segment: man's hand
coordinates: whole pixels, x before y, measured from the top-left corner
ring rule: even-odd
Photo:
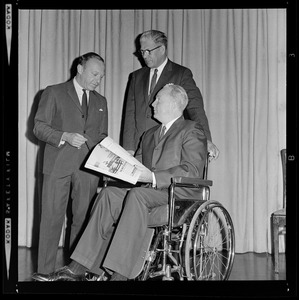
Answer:
[[[148,183],[152,183],[153,181],[152,172],[150,170],[143,168],[138,167],[140,166],[136,166],[137,169],[141,171],[141,174],[138,180],[140,182]]]
[[[64,132],[62,139],[69,143],[70,145],[79,149],[81,148],[81,146],[88,140],[85,137],[80,134],[76,133],[70,133]]]
[[[133,156],[134,156],[135,152],[134,150],[127,150],[127,152]]]
[[[214,159],[216,160],[218,157],[220,152],[219,151],[215,144],[214,144],[210,141],[208,139],[207,144],[207,148],[209,155],[209,162]]]

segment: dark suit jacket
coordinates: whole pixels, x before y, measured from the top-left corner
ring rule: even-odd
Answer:
[[[125,149],[130,150],[136,150],[141,136],[144,131],[160,123],[152,118],[152,108],[151,104],[154,100],[157,93],[165,84],[170,83],[176,84],[182,86],[186,91],[188,95],[189,101],[188,105],[185,111],[185,118],[193,120],[200,123],[208,140],[212,141],[207,118],[204,109],[203,99],[201,93],[194,80],[191,70],[173,62],[168,59],[168,61],[161,74],[153,92],[150,98],[148,96],[148,92],[150,68],[144,67],[132,73],[128,93],[125,104],[124,126],[122,136],[122,144]]]
[[[136,155],[137,160],[142,159],[142,163],[154,173],[157,181],[157,188],[161,189],[168,188],[171,183],[171,178],[174,176],[199,177],[203,178],[203,172],[207,155],[207,141],[202,128],[199,123],[189,120],[185,120],[184,117],[181,117],[175,121],[160,141],[158,141],[161,125],[158,125],[146,131],[143,137],[142,136],[141,146]]]
[[[51,174],[57,176],[65,176],[71,174],[74,170],[79,168],[89,151],[98,143],[107,136],[108,120],[107,102],[105,98],[95,91],[91,91],[89,95],[88,116],[86,122],[82,114],[81,106],[76,92],[74,87],[73,80],[67,82],[47,87],[42,95],[35,118],[34,134],[42,141],[46,142],[43,170],[44,174]],[[63,132],[80,133],[88,139],[81,149],[77,149],[66,142],[58,148]]]

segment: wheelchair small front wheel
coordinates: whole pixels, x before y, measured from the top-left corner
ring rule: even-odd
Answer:
[[[230,274],[232,268],[234,257],[235,237],[233,224],[230,216],[226,209],[218,202],[209,200],[201,205],[194,214],[189,226],[184,248],[184,263],[186,275],[189,280],[227,280]]]

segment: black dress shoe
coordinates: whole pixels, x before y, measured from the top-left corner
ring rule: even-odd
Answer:
[[[49,274],[34,273],[32,277],[33,280],[45,282],[48,281],[86,281],[86,279],[84,275],[82,274],[76,274],[72,271],[66,266],[63,267]]]

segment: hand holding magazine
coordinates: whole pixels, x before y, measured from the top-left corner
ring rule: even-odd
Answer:
[[[132,184],[136,184],[142,172],[140,171],[143,169],[149,170],[133,156],[112,139],[109,137],[107,137],[100,142],[100,143],[96,145],[88,159],[85,165],[85,167],[112,177],[128,182]]]

